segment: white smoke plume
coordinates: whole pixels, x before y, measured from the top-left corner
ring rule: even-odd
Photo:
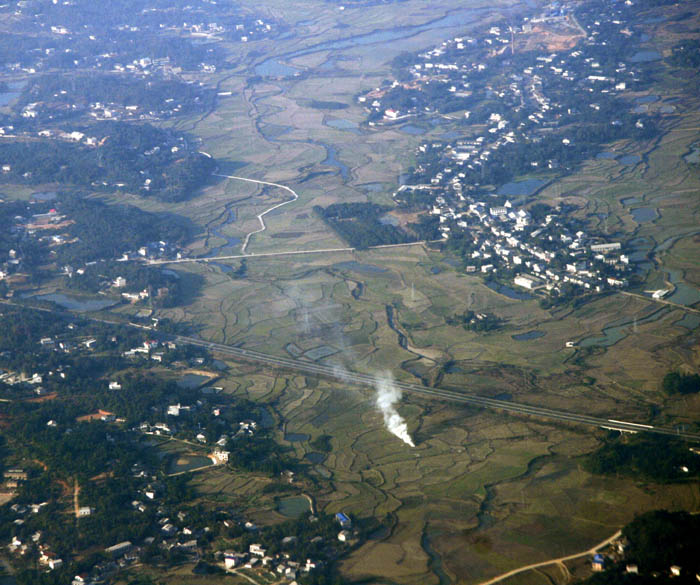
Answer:
[[[395,406],[402,398],[402,392],[394,383],[390,373],[386,372],[380,376],[376,377],[375,387],[377,391],[376,402],[377,407],[383,415],[384,422],[388,430],[411,447],[416,447],[408,431],[407,425],[405,421],[398,412]]]

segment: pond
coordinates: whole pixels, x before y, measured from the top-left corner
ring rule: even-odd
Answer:
[[[517,291],[505,285],[503,285],[490,281],[485,283],[487,287],[496,292],[514,300],[530,300],[534,298],[533,296],[527,293]]]
[[[675,287],[675,291],[670,296],[666,297],[666,300],[679,304],[687,306],[690,306],[700,302],[700,290],[690,285],[683,280],[683,272],[680,270],[668,270],[668,279]]]
[[[205,456],[193,455],[184,455],[180,456],[176,456],[172,458],[168,466],[168,473],[178,473],[190,471],[199,468],[213,465],[212,460]]]
[[[497,192],[499,195],[510,196],[531,196],[544,186],[548,182],[540,179],[526,179],[526,180],[508,183],[499,188]]]
[[[542,331],[534,330],[523,333],[512,335],[512,339],[519,341],[527,341],[543,337],[546,333]]]
[[[336,263],[331,267],[341,270],[351,270],[359,273],[372,275],[373,274],[379,274],[386,273],[388,269],[378,266],[372,264],[362,263],[355,261],[346,261],[344,262]]]
[[[640,104],[648,104],[653,103],[659,100],[659,96],[657,95],[645,95],[647,96],[642,96],[635,99],[635,103]]]
[[[399,221],[398,218],[390,214],[385,214],[379,218],[379,222],[384,225],[388,225],[397,226],[399,225]]]
[[[407,124],[398,129],[403,133],[411,135],[420,135],[425,134],[426,130],[416,125]]]
[[[675,322],[674,325],[682,326],[690,330],[694,330],[700,328],[700,315],[688,313],[681,319]]]
[[[211,379],[209,376],[199,374],[189,373],[177,381],[177,385],[182,388],[187,389],[194,389],[199,387]]]
[[[323,462],[326,458],[326,454],[319,452],[309,452],[304,455],[305,459],[315,464],[319,464]]]
[[[303,356],[307,358],[316,361],[335,354],[338,353],[339,350],[329,346],[323,345],[306,352]]]
[[[697,142],[690,145],[690,152],[684,155],[683,157],[686,163],[691,164],[700,164],[700,142]]]
[[[351,131],[357,134],[360,134],[358,124],[349,120],[340,118],[336,118],[325,121],[325,125],[339,130]]]
[[[7,84],[10,91],[6,92],[0,93],[0,107],[8,106],[15,100],[19,97],[26,83],[25,81],[21,81],[17,82],[11,82]]]
[[[641,161],[641,156],[634,154],[632,155],[627,155],[623,156],[618,159],[618,163],[625,165],[635,165]]]
[[[615,159],[617,155],[615,153],[611,152],[603,151],[605,152],[601,152],[596,155],[596,159],[605,160],[613,160]]]
[[[55,191],[46,191],[44,192],[36,192],[32,194],[31,198],[37,201],[50,201],[56,198],[59,194]]]
[[[98,311],[115,305],[119,302],[111,299],[93,299],[71,296],[61,293],[52,293],[28,297],[37,300],[53,302],[62,307],[70,310],[81,311]]]
[[[285,433],[284,440],[290,442],[304,442],[309,440],[310,435],[302,433]]]
[[[306,513],[311,511],[310,501],[305,496],[294,496],[292,497],[282,498],[277,503],[277,511],[284,516],[291,518],[298,518]]]
[[[444,367],[444,369],[445,373],[452,374],[454,374],[463,373],[464,371],[460,366],[454,363],[451,363]]]
[[[645,223],[653,221],[659,217],[657,210],[655,208],[645,207],[639,207],[631,210],[631,214],[637,223]]]
[[[659,109],[659,112],[663,114],[670,114],[674,112],[675,112],[675,108],[673,105],[665,104],[666,105],[662,105]]]
[[[661,59],[662,57],[661,53],[655,50],[640,50],[631,57],[630,61],[634,63],[639,63],[655,61]]]
[[[627,206],[638,203],[641,201],[636,197],[627,197],[620,200],[620,201],[622,205]]]

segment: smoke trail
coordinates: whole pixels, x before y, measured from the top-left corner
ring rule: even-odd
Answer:
[[[414,443],[408,432],[407,424],[396,409],[395,404],[402,398],[402,391],[394,384],[390,373],[386,372],[383,375],[376,377],[376,388],[377,392],[376,405],[383,415],[385,425],[389,431],[410,446],[415,447]]]

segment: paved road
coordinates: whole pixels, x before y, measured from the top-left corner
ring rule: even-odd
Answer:
[[[638,298],[652,302],[666,305],[678,309],[696,313],[700,314],[700,310],[689,306],[683,305],[677,303],[662,299],[658,299],[647,296],[641,294],[624,291],[619,291],[620,294],[627,296]]]
[[[606,419],[573,412],[563,411],[503,400],[397,381],[396,385],[406,392],[433,398],[463,403],[479,407],[520,415],[533,416],[550,420],[580,424],[633,433],[644,432],[675,436],[695,441],[700,441],[700,433],[685,432],[674,429],[612,419]],[[347,382],[374,387],[376,380],[370,375],[347,371],[336,366],[328,366],[307,361],[274,356],[264,353],[206,341],[192,337],[176,336],[176,341],[200,346],[230,357],[266,364],[275,367],[307,372],[316,374]]]
[[[607,546],[616,540],[621,536],[621,531],[618,531],[607,539],[591,548],[583,552],[524,566],[506,573],[500,575],[487,581],[482,582],[478,585],[492,585],[513,576],[526,571],[535,569],[553,564],[562,564],[567,561],[572,560],[586,556],[592,556],[599,550]]]

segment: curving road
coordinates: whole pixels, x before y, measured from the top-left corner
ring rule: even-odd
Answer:
[[[557,558],[521,567],[500,575],[487,581],[482,582],[478,585],[492,585],[513,576],[526,571],[535,569],[553,564],[559,564],[563,565],[564,562],[587,556],[592,556],[599,550],[609,545],[621,537],[622,532],[618,530],[615,534],[591,548],[583,552]]]
[[[258,230],[248,233],[245,238],[241,250],[244,255],[245,255],[251,236],[264,231],[267,229],[264,219],[264,216],[272,211],[295,201],[299,198],[298,194],[291,188],[280,184],[237,176],[226,175],[214,173],[215,176],[263,185],[276,187],[288,191],[293,197],[291,200],[285,201],[275,205],[257,215],[257,219],[259,220],[261,226]]]

